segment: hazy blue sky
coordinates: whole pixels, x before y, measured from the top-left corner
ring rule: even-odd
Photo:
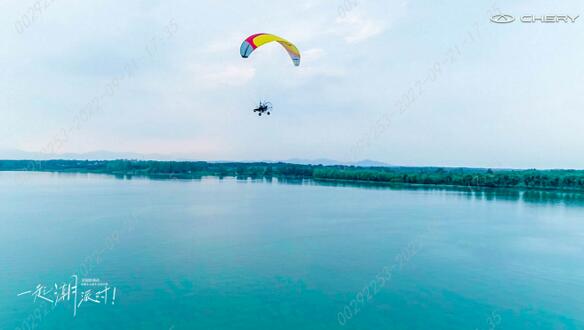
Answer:
[[[292,158],[373,159],[393,164],[504,167],[561,167],[584,168],[584,17],[574,24],[490,24],[490,9],[497,6],[502,13],[516,15],[584,15],[584,1],[449,1],[389,1],[351,0],[342,14],[343,1],[300,0],[296,1],[90,1],[48,0],[34,10],[35,1],[0,1],[0,110],[0,149],[83,153],[97,150],[184,155],[207,160],[282,160]],[[294,41],[303,53],[302,65],[296,69],[279,45],[268,45],[244,61],[239,55],[240,42],[254,32],[272,32]],[[274,103],[274,114],[268,118],[254,116],[250,109],[263,97]],[[80,117],[85,106],[97,97],[103,104],[101,109]],[[400,108],[399,99],[411,89],[414,98]]]

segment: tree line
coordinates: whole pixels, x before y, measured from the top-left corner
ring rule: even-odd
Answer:
[[[367,167],[345,166],[301,165],[296,164],[256,162],[252,163],[230,162],[180,161],[151,161],[129,160],[96,161],[88,160],[53,160],[41,161],[19,160],[0,160],[0,171],[37,171],[102,173],[129,176],[133,175],[192,178],[206,176],[249,178],[273,178],[277,177],[300,178],[319,180],[334,180],[385,183],[427,185],[438,185],[499,188],[548,189],[573,190],[584,190],[584,170],[527,170],[425,167]]]

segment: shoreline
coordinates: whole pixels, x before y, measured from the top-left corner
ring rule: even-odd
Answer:
[[[437,183],[418,183],[383,181],[355,179],[328,178],[309,176],[281,175],[259,176],[230,174],[220,175],[216,173],[205,172],[191,173],[149,173],[133,171],[95,171],[80,169],[57,170],[51,169],[38,169],[34,170],[16,169],[4,169],[0,168],[0,172],[37,173],[93,174],[99,175],[99,174],[111,176],[119,178],[133,177],[149,179],[170,180],[195,180],[209,177],[221,179],[226,178],[232,178],[238,180],[268,180],[277,179],[283,183],[290,183],[293,181],[302,181],[306,180],[319,184],[335,184],[359,187],[375,187],[421,189],[456,190],[461,191],[506,191],[529,192],[544,192],[584,194],[584,189],[580,188],[560,187],[542,187],[508,186],[464,185]],[[369,169],[371,168],[352,167],[358,169]],[[510,170],[513,171],[524,171],[522,170]]]

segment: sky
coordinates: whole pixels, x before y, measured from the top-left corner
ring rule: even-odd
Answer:
[[[370,159],[396,165],[429,166],[464,166],[506,168],[584,168],[584,64],[584,17],[574,23],[523,23],[497,24],[489,21],[493,14],[526,15],[584,15],[584,2],[577,0],[555,1],[381,1],[366,0],[228,1],[142,1],[5,0],[0,3],[0,154],[16,150],[48,154],[85,153],[103,150],[121,153],[159,154],[178,158],[245,161],[329,158],[344,161]],[[293,41],[302,53],[302,64],[296,68],[278,44],[265,45],[246,60],[239,57],[239,47],[244,38],[258,32],[274,33]],[[260,100],[269,100],[275,106],[271,117],[259,117],[251,111]]]

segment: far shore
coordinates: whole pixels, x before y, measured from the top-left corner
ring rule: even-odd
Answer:
[[[252,163],[234,162],[216,163],[201,161],[158,161],[124,160],[99,161],[87,160],[0,160],[0,171],[23,171],[108,174],[119,176],[142,176],[165,179],[192,179],[207,176],[246,178],[258,179],[263,178],[302,179],[311,179],[315,181],[362,184],[389,185],[404,185],[414,187],[432,187],[437,188],[454,187],[468,189],[489,188],[562,191],[569,192],[584,192],[584,170],[529,170],[465,168],[421,167],[382,167],[303,165],[284,163],[270,163],[262,162]]]

